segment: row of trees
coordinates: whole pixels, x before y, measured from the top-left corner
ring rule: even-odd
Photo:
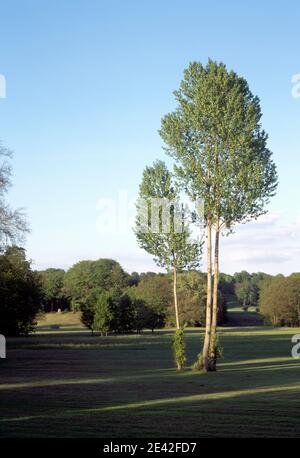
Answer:
[[[272,279],[271,275],[262,272],[254,273],[249,273],[247,271],[243,271],[230,275],[220,273],[219,288],[225,296],[234,295],[238,303],[246,310],[251,306],[259,309],[259,301],[262,289],[266,287]]]
[[[79,263],[66,273],[63,269],[50,268],[39,273],[42,291],[43,311],[50,312],[61,310],[78,310],[82,304],[81,298],[85,295],[85,290],[99,287],[109,291],[114,286],[123,292],[129,287],[140,285],[137,291],[143,288],[143,294],[151,296],[151,303],[164,304],[166,308],[172,301],[172,293],[170,289],[171,275],[165,276],[149,272],[139,274],[135,272],[128,274],[114,260],[100,260],[96,261],[84,261]],[[206,298],[206,275],[194,270],[189,272],[179,272],[177,280],[177,290],[178,302],[182,304],[179,314],[180,321],[192,326],[199,324],[204,325],[203,318],[205,314],[203,310],[203,302]],[[268,285],[273,277],[263,272],[253,273],[242,271],[231,275],[220,273],[219,282],[219,294],[222,293],[223,300],[230,295],[234,295],[240,305],[246,309],[250,306],[259,308],[260,291]]]
[[[82,311],[82,319],[85,325],[94,331],[107,332],[125,332],[147,328],[152,330],[166,326],[176,326],[174,315],[171,311],[173,290],[172,283],[172,274],[138,273],[134,272],[130,275],[123,270],[118,262],[108,259],[100,259],[96,261],[82,261],[76,264],[66,272],[59,269],[48,269],[39,273],[41,284],[44,312],[69,308],[74,311]],[[182,323],[188,326],[203,326],[205,321],[206,275],[195,271],[179,272],[177,282],[177,294],[180,301],[184,302],[179,318]],[[224,296],[219,291],[219,314],[218,319],[221,324],[226,322],[226,306]],[[99,317],[102,313],[104,322],[104,327],[99,327]]]
[[[102,333],[113,332],[139,332],[145,329],[155,329],[176,326],[175,317],[172,311],[173,289],[172,274],[141,273],[127,274],[116,261],[104,259],[90,262],[90,274],[82,284],[81,279],[82,266],[86,266],[86,261],[76,264],[66,273],[58,268],[40,272],[33,271],[23,249],[15,246],[6,248],[0,256],[0,300],[1,308],[0,333],[7,335],[29,334],[34,328],[37,312],[56,310],[63,304],[68,311],[74,303],[75,310],[81,310],[82,322],[92,330]],[[227,319],[226,308],[226,298],[244,291],[239,301],[243,305],[249,296],[249,291],[256,287],[256,293],[248,304],[259,306],[261,314],[265,317],[265,323],[275,326],[300,326],[300,274],[293,274],[287,278],[282,275],[272,276],[262,273],[249,274],[245,271],[232,275],[220,274],[220,288],[218,294],[218,324],[225,324]],[[206,322],[206,274],[195,271],[178,272],[177,290],[180,307],[179,319],[183,326],[204,326]],[[110,268],[113,276],[108,273]]]

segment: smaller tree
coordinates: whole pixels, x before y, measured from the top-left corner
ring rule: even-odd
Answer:
[[[199,264],[201,247],[196,241],[191,240],[189,226],[186,212],[183,206],[178,203],[179,195],[172,181],[172,176],[163,161],[157,161],[150,167],[145,168],[139,191],[139,197],[138,212],[135,231],[139,245],[142,248],[152,255],[157,265],[173,273],[173,291],[176,328],[180,329],[179,312],[177,290],[177,275],[179,271],[185,268],[196,268]]]
[[[172,304],[172,285],[170,279],[165,275],[145,275],[141,274],[141,280],[138,285],[127,290],[128,294],[134,302],[140,300],[144,302],[148,311],[147,327],[152,330],[164,327],[169,309]]]
[[[176,329],[175,333],[173,337],[173,341],[174,357],[176,366],[178,371],[182,371],[184,368],[186,361],[185,350],[185,346],[183,330],[181,329]]]
[[[145,328],[149,328],[152,332],[153,334],[155,329],[160,329],[164,327],[166,320],[166,313],[162,310],[157,310],[149,308],[148,307],[147,320],[146,318]]]
[[[127,288],[129,276],[122,268],[119,263],[111,259],[99,259],[95,261],[87,260],[78,262],[67,271],[64,281],[64,290],[66,295],[70,298],[73,311],[79,310],[86,301],[91,291],[98,288],[105,291],[110,292],[113,290],[117,290],[121,293]]]
[[[111,302],[110,298],[108,294],[104,292],[100,292],[97,297],[95,304],[94,318],[93,325],[93,329],[100,332],[102,336],[103,334],[107,335],[111,328],[112,312]]]
[[[81,308],[81,321],[84,325],[85,326],[92,331],[92,335],[94,332],[94,323],[95,311],[93,306],[90,305],[92,304],[85,303]]]
[[[41,291],[39,279],[37,273],[31,270],[30,262],[26,258],[25,249],[15,246],[5,248],[5,252],[0,256],[0,333],[7,336],[26,335],[34,330],[36,314],[40,311],[41,297]]]
[[[153,333],[155,329],[159,329],[164,327],[166,319],[166,312],[162,308],[158,308],[148,305],[146,301],[142,300],[143,299],[132,298],[132,302],[134,314],[134,326],[135,330],[139,333],[144,329],[150,329]]]
[[[96,305],[99,295],[101,295],[102,291],[101,289],[97,288],[92,288],[94,289],[90,290],[88,294],[82,299],[80,304],[81,316],[81,320],[84,325],[94,333],[94,325]]]
[[[268,276],[265,274],[250,274],[245,271],[235,274],[236,283],[235,284],[235,293],[238,301],[241,306],[246,309],[250,306],[257,307],[259,298],[260,288],[263,283]]]
[[[135,320],[134,309],[132,301],[128,294],[125,293],[120,296],[116,292],[111,298],[111,309],[112,313],[111,324],[111,330],[118,333],[128,333],[133,331],[135,326]]]
[[[137,332],[137,333],[141,333],[141,331],[147,327],[148,317],[150,312],[151,312],[144,301],[140,299],[131,299],[132,301],[134,313],[134,327]]]

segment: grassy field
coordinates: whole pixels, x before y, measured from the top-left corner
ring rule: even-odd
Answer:
[[[244,311],[242,307],[238,304],[237,299],[234,295],[226,295],[226,299],[228,314],[228,325],[233,326],[259,326],[263,325],[263,318],[260,314],[256,312],[256,307],[250,306],[247,311]]]
[[[0,386],[0,437],[7,437],[231,437],[287,437],[300,435],[300,362],[291,358],[291,336],[300,329],[268,329],[259,327],[239,328],[223,328],[221,338],[224,349],[224,359],[220,361],[218,373],[196,374],[189,367],[183,374],[177,374],[173,369],[171,342],[171,331],[163,331],[136,336],[91,337],[87,331],[46,330],[40,322],[41,332],[31,337],[8,339],[8,360],[0,360],[1,379]],[[186,334],[188,365],[192,364],[201,346],[202,331],[191,329]]]
[[[73,313],[71,312],[63,312],[61,313],[49,313],[43,314],[38,317],[37,324],[37,328],[38,332],[47,332],[59,329],[61,331],[69,331],[67,332],[75,331],[79,331],[85,329],[81,322],[80,318],[81,316],[80,312]]]

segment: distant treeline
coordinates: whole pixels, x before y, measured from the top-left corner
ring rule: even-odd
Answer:
[[[140,274],[136,272],[129,274],[125,272],[118,262],[110,259],[101,259],[94,261],[80,261],[66,272],[60,269],[49,269],[39,273],[43,292],[43,310],[47,312],[61,310],[81,311],[84,324],[92,330],[103,332],[123,332],[140,331],[145,328],[153,330],[167,326],[174,326],[172,279],[171,274],[158,274],[150,272]],[[181,322],[187,326],[203,326],[205,322],[206,296],[206,275],[197,271],[178,272],[178,295],[181,306]],[[224,295],[219,291],[219,324],[224,324],[226,320],[226,303]]]
[[[144,329],[155,329],[174,326],[172,279],[170,274],[157,274],[152,272],[127,274],[117,261],[109,259],[101,259],[94,261],[82,261],[77,263],[67,271],[52,268],[42,271],[33,271],[23,249],[13,246],[6,249],[0,256],[0,333],[7,335],[28,334],[34,329],[37,313],[64,311],[81,311],[82,321],[89,329],[102,333],[113,332],[117,333],[138,332]],[[232,275],[221,274],[218,295],[218,319],[220,326],[227,323],[227,311],[226,302],[234,297],[245,311],[250,307],[255,307],[265,318],[265,323],[277,326],[300,326],[300,274],[293,274],[289,278],[282,275],[274,276],[263,273],[250,273],[243,271]],[[206,284],[206,274],[191,270],[178,273],[178,294],[180,306],[181,322],[186,326],[205,326]]]
[[[117,311],[125,307],[129,310],[130,322],[133,330],[148,328],[152,329],[174,325],[172,298],[172,282],[170,274],[157,274],[152,272],[127,274],[122,268],[118,262],[108,259],[102,259],[95,261],[82,261],[76,264],[66,272],[59,269],[49,269],[39,273],[42,279],[43,297],[43,310],[48,311],[53,311],[59,308],[77,311],[82,310],[86,325],[92,328],[96,296],[104,291],[109,301],[111,310]],[[252,306],[264,316],[266,324],[277,326],[300,326],[300,274],[292,274],[289,278],[282,275],[273,276],[262,272],[249,274],[246,270],[230,275],[221,273],[219,284],[219,315],[218,320],[220,324],[227,324],[227,300],[233,297],[246,312]],[[206,274],[198,271],[185,271],[178,274],[178,295],[181,306],[181,321],[187,326],[205,326],[206,292]],[[112,319],[110,330],[120,332],[122,325],[118,324],[118,320]]]
[[[263,273],[255,273],[251,274],[245,271],[231,275],[221,274],[219,287],[224,295],[233,294],[245,311],[251,306],[255,307],[263,316],[266,325],[295,327],[300,325],[300,273],[294,273],[287,277],[281,274],[273,276]]]

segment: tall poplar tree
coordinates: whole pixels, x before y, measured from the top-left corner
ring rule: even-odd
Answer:
[[[261,111],[259,99],[252,94],[246,80],[232,71],[228,71],[223,63],[217,63],[210,60],[206,66],[196,62],[190,64],[185,71],[179,90],[174,93],[178,104],[176,110],[163,118],[160,133],[166,145],[166,152],[176,160],[175,173],[193,200],[203,199],[205,207],[204,215],[207,233],[207,306],[206,329],[202,355],[203,368],[205,371],[216,370],[217,344],[217,296],[219,277],[219,242],[222,232],[230,232],[236,223],[244,223],[263,214],[270,197],[274,195],[277,185],[276,167],[272,159],[272,154],[267,147],[268,136],[261,126]],[[215,233],[214,254],[214,274],[212,291],[212,229]]]

